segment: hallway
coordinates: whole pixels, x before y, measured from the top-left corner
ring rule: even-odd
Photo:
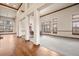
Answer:
[[[79,43],[79,3],[7,3],[9,4],[5,3],[0,3],[0,55],[6,55],[15,56],[13,55],[18,56],[62,56],[60,55],[69,56],[79,56],[79,45],[78,47]],[[78,39],[75,39],[76,37]],[[73,37],[74,39],[72,39]],[[68,38],[69,37],[71,38]]]

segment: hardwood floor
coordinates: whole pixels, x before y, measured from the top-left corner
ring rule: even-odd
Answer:
[[[25,41],[24,39],[21,38],[16,38],[16,36],[15,35],[5,35],[3,37],[5,37],[5,38],[3,38],[5,42],[4,43],[5,43],[5,46],[6,48],[5,47],[3,51],[1,50],[1,47],[0,47],[0,55],[3,55],[4,56],[4,55],[7,55],[7,56],[10,55],[10,56],[59,56],[63,54],[60,54],[60,53],[54,51],[50,51],[50,50],[41,46],[37,46],[33,44],[33,42],[30,41]],[[8,43],[6,43],[6,41],[5,41],[7,39]],[[7,52],[6,54],[5,52]],[[2,46],[4,46],[2,45]],[[4,52],[4,51],[6,51]],[[3,43],[2,43],[3,44]],[[7,46],[7,47],[6,46]],[[8,52],[7,52],[8,51]]]
[[[0,35],[0,55],[3,56],[14,55],[14,51],[16,44],[15,46],[16,38],[15,34],[9,34],[7,35]]]

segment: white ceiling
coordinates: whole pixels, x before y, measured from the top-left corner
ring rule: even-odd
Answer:
[[[46,14],[60,9],[68,6],[74,4],[72,3],[46,3],[45,6],[44,6],[40,8],[38,9],[40,9],[40,13],[41,15],[45,15]],[[3,6],[0,5],[0,15],[9,17],[13,17],[13,19],[16,15],[16,13],[17,11],[7,7]],[[10,3],[8,4],[4,3],[7,5],[12,7],[14,6],[12,5],[17,5],[13,7],[17,8],[18,8],[20,4],[21,3]],[[22,5],[22,7],[23,7],[23,6]]]
[[[0,16],[11,17],[11,18],[15,18],[16,16],[17,11],[21,4],[22,3],[0,3]]]
[[[52,3],[52,4],[40,10],[40,15],[44,15],[51,12],[55,11],[68,6],[74,4],[72,3]]]
[[[0,5],[0,16],[2,16],[14,18],[16,17],[16,13],[17,11],[13,9],[3,6]]]

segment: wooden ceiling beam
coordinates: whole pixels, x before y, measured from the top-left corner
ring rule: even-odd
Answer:
[[[45,14],[39,17],[42,17],[53,13],[66,9],[79,4],[79,3],[76,3],[68,6],[55,11]]]
[[[1,6],[4,6],[15,10],[19,10],[15,8],[4,4],[0,3]]]
[[[21,3],[17,10],[19,10],[23,3]]]

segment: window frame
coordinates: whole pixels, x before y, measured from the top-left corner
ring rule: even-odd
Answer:
[[[53,22],[52,26],[53,24],[53,29],[51,30],[53,30],[53,34],[57,34],[58,30],[57,32],[57,18],[53,18]],[[56,25],[56,29],[54,26],[54,25]]]
[[[73,27],[73,24],[79,22],[79,14],[74,14],[74,15],[72,15],[72,35],[79,35],[79,31],[77,32],[77,30],[79,29],[79,27]],[[75,16],[78,16],[78,17],[75,17]],[[74,18],[75,17],[75,18]],[[76,20],[75,19],[76,19]],[[77,20],[78,19],[78,20]],[[77,28],[78,28],[78,29]],[[75,30],[75,31],[74,30]]]
[[[2,31],[0,28],[0,32],[13,32],[14,30],[14,20],[15,22],[14,18],[4,17],[5,16],[0,16],[0,21],[4,22],[3,23],[3,25],[0,25],[1,26],[3,27]],[[7,26],[7,21],[9,21],[9,23]],[[11,21],[12,23],[11,25],[10,23]],[[6,31],[6,29],[7,29],[7,30]]]

